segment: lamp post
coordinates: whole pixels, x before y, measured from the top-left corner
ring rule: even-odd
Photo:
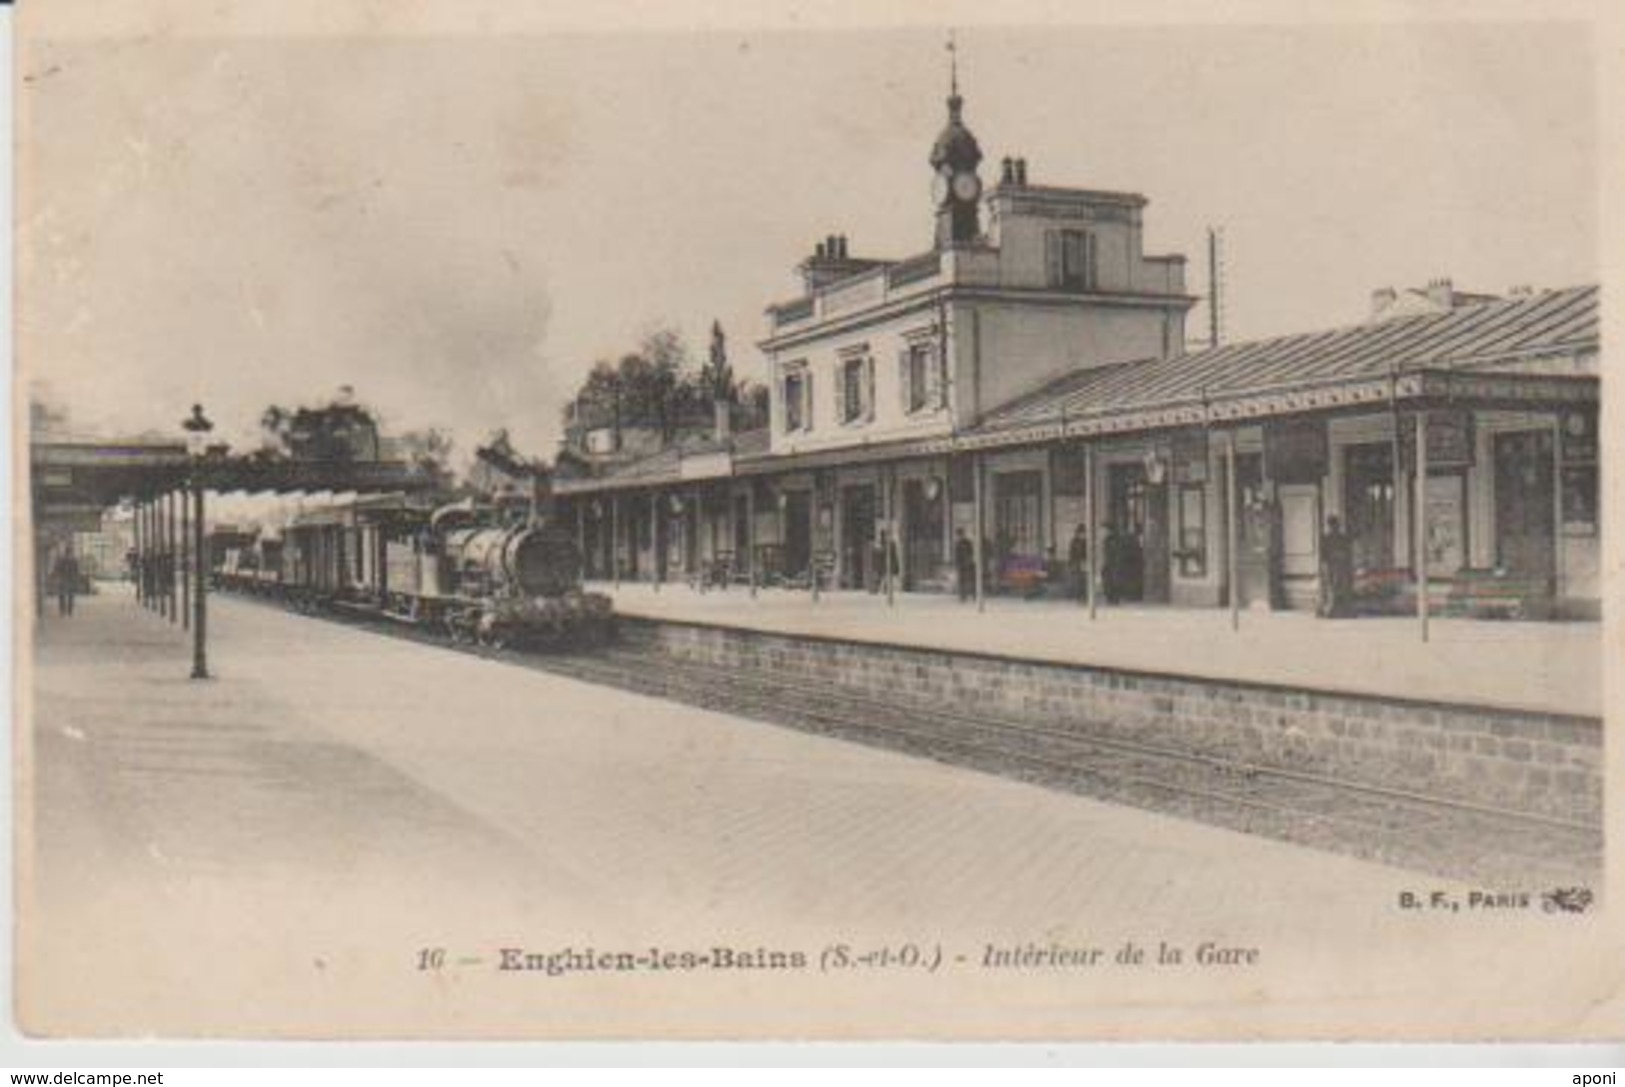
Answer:
[[[192,499],[193,573],[193,663],[191,678],[195,680],[209,679],[206,656],[206,570],[209,565],[205,554],[204,531],[204,493],[203,462],[207,452],[208,436],[213,427],[200,405],[194,403],[191,415],[181,424],[186,432],[189,469],[189,487]]]

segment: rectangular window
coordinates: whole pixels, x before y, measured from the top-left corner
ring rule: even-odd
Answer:
[[[842,369],[842,421],[849,423],[858,421],[866,417],[865,397],[866,375],[866,358],[855,358],[844,361]]]
[[[908,395],[907,408],[909,412],[918,412],[931,406],[930,387],[931,371],[935,352],[930,344],[915,344],[910,347],[908,359]]]
[[[1046,235],[1049,284],[1062,289],[1086,291],[1097,289],[1097,267],[1096,238],[1092,232],[1080,230],[1063,230]]]
[[[805,406],[807,381],[805,373],[798,373],[789,374],[784,381],[784,428],[787,433],[799,431],[807,425]]]
[[[1206,484],[1183,484],[1179,492],[1178,558],[1181,576],[1188,578],[1200,578],[1206,575],[1207,530],[1206,521]]]

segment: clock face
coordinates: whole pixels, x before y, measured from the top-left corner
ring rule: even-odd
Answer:
[[[981,187],[979,179],[976,175],[969,173],[958,173],[953,180],[953,191],[956,198],[964,202],[974,201],[980,195]]]
[[[947,203],[950,190],[950,184],[947,176],[940,173],[933,177],[932,186],[932,198],[934,203],[939,206]]]

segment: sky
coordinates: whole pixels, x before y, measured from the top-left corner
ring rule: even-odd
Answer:
[[[84,434],[175,433],[190,404],[201,401],[229,440],[251,444],[264,406],[323,402],[347,384],[393,428],[449,427],[464,455],[495,427],[507,427],[522,450],[552,453],[562,410],[593,361],[626,353],[653,326],[676,325],[701,358],[713,318],[725,326],[736,371],[760,379],[764,306],[797,293],[793,268],[826,233],[846,233],[855,255],[900,258],[930,247],[928,152],[946,112],[946,28],[371,37],[24,36],[19,57],[18,363]],[[1583,24],[1430,25],[971,27],[957,33],[965,119],[982,144],[989,183],[1003,154],[1025,155],[1033,182],[1143,192],[1147,251],[1187,253],[1191,292],[1206,292],[1205,230],[1224,228],[1228,338],[1246,339],[1362,320],[1373,288],[1451,277],[1459,289],[1491,291],[1596,282],[1597,148],[1591,41]]]

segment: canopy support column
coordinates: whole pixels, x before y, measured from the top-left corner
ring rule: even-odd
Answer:
[[[1091,621],[1096,620],[1098,613],[1099,558],[1098,521],[1096,503],[1095,460],[1093,444],[1085,444],[1084,451],[1086,541],[1086,568],[1085,572],[1088,612]]]
[[[660,590],[664,577],[664,557],[660,532],[661,522],[658,491],[652,491],[650,496],[651,536],[651,577],[656,593]]]
[[[1226,507],[1225,524],[1226,528],[1227,594],[1232,632],[1239,630],[1239,545],[1236,464],[1236,437],[1233,429],[1226,431]]]
[[[896,511],[895,504],[895,466],[882,466],[885,527],[883,539],[883,571],[887,605],[890,607],[895,605],[895,580],[896,574],[894,557],[897,553],[897,542],[895,528]]]
[[[611,529],[610,534],[610,553],[611,575],[613,587],[618,591],[620,587],[621,575],[621,540],[619,511],[620,507],[620,496],[612,493],[610,500]]]
[[[172,625],[177,623],[179,619],[177,572],[178,554],[178,523],[177,498],[174,490],[165,492],[164,501],[167,518],[167,543],[165,561],[166,598],[167,616]]]
[[[137,603],[142,606],[145,602],[145,593],[142,574],[144,566],[144,555],[145,541],[140,504],[138,500],[132,507],[132,521],[134,561],[130,572],[134,586]]]
[[[191,573],[195,558],[192,548],[190,526],[190,507],[185,489],[180,492],[179,570],[178,574],[181,594],[180,612],[183,630],[191,629]]]
[[[585,520],[585,513],[584,504],[578,500],[573,503],[575,507],[578,551],[584,572],[588,561],[588,553],[586,547]]]
[[[753,477],[748,482],[746,520],[746,538],[747,552],[746,561],[748,569],[749,587],[749,594],[752,599],[756,598],[759,578],[758,557],[756,542],[756,516],[755,501],[756,483]]]
[[[150,498],[143,503],[143,514],[145,522],[146,553],[143,565],[143,577],[145,585],[145,602],[149,611],[156,611],[158,606],[155,578],[157,552],[156,523],[153,502]]]
[[[1563,478],[1564,472],[1562,411],[1554,413],[1552,434],[1553,446],[1553,475],[1552,479],[1553,501],[1553,533],[1551,542],[1553,559],[1553,615],[1561,618],[1565,595],[1565,584],[1563,536],[1564,515],[1563,504]]]
[[[1418,614],[1421,639],[1425,644],[1430,640],[1429,572],[1428,568],[1426,492],[1428,476],[1427,449],[1427,412],[1423,410],[1416,413],[1415,479],[1414,496],[1415,546],[1418,595]]]
[[[210,565],[204,552],[204,488],[202,480],[194,476],[191,485],[192,496],[193,548],[198,560],[194,563],[192,601],[194,611],[192,624],[193,640],[193,664],[191,679],[204,680],[210,678],[207,667],[206,608],[206,585],[205,570]]]
[[[982,468],[982,454],[975,451],[972,456],[973,490],[973,550],[975,569],[974,576],[975,596],[978,612],[985,611],[985,559],[983,539],[984,535],[984,510]]]

